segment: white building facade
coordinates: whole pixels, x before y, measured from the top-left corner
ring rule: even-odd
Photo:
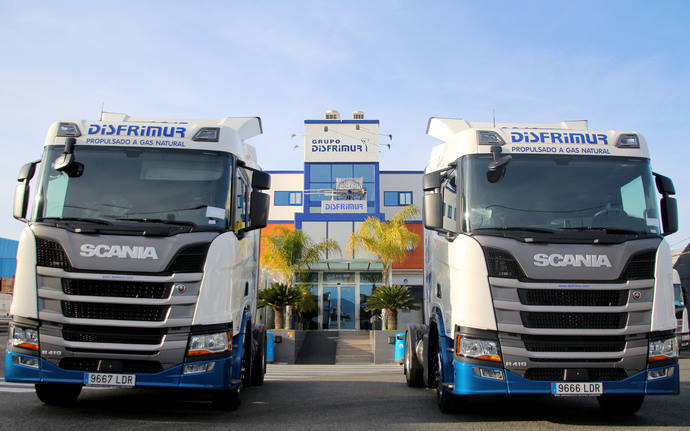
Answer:
[[[381,282],[381,265],[374,256],[364,252],[346,255],[347,242],[351,234],[359,229],[363,221],[370,217],[388,220],[403,207],[412,203],[421,210],[416,217],[408,221],[407,228],[419,235],[418,244],[405,261],[393,266],[393,283],[410,286],[414,295],[421,299],[423,279],[421,207],[423,171],[384,171],[379,168],[379,151],[389,148],[389,135],[379,135],[379,119],[365,119],[362,111],[355,111],[351,119],[341,119],[338,111],[328,111],[324,119],[304,120],[304,169],[300,171],[267,171],[272,175],[271,202],[269,224],[263,234],[269,234],[279,226],[289,229],[302,229],[315,243],[329,237],[339,243],[343,254],[329,253],[325,260],[311,267],[311,272],[303,277],[308,282],[318,305],[318,311],[304,317],[303,327],[311,329],[350,330],[365,330],[381,327],[372,313],[364,310],[366,300]],[[418,312],[401,312],[399,327],[404,328],[407,322],[420,319]]]

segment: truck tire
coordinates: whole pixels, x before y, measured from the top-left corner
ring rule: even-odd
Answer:
[[[414,348],[417,343],[419,331],[418,332],[419,327],[415,325],[408,328],[405,338],[405,348],[404,363],[407,385],[411,387],[424,387],[423,372],[423,366],[419,361],[415,353]]]
[[[600,406],[608,416],[629,416],[635,414],[642,407],[645,396],[644,394],[605,394],[597,397]]]
[[[50,405],[67,406],[75,403],[82,389],[82,385],[76,384],[52,383],[35,384],[35,391],[38,398],[44,403]]]
[[[253,338],[255,350],[252,362],[251,379],[251,384],[255,386],[259,386],[263,385],[266,368],[266,329],[262,326],[257,326],[254,330],[254,334]]]
[[[214,409],[219,410],[228,411],[232,411],[237,410],[241,403],[240,396],[240,386],[235,387],[228,390],[219,390],[213,391],[212,396],[212,404]]]

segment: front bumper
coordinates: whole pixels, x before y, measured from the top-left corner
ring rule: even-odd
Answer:
[[[507,370],[476,365],[454,360],[453,365],[454,376],[452,393],[459,395],[483,395],[552,394],[552,382],[529,380]],[[623,380],[611,381],[603,381],[603,388],[604,394],[660,394],[675,395],[679,394],[679,368],[678,364],[664,366],[659,368],[673,368],[673,375],[652,380],[647,379],[648,371],[658,368],[651,368],[640,372]],[[504,371],[504,380],[477,376],[473,368],[487,368],[500,370]]]
[[[153,387],[222,390],[238,387],[241,383],[240,378],[233,378],[233,365],[234,359],[232,356],[227,358],[200,362],[214,362],[214,368],[210,371],[192,374],[183,374],[184,363],[157,373],[122,373],[125,374],[136,374],[136,387]],[[13,356],[28,356],[6,350],[5,359],[5,381],[10,382],[37,383],[65,383],[84,384],[85,376],[88,372],[67,370],[61,368],[45,360],[40,359],[40,369],[14,363]]]

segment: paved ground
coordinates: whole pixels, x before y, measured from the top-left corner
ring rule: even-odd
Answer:
[[[685,354],[681,362],[682,395],[678,396],[649,397],[639,414],[631,418],[614,420],[602,416],[594,399],[554,399],[549,397],[508,401],[496,398],[475,402],[465,414],[442,415],[435,404],[434,391],[408,388],[398,366],[346,365],[298,366],[270,365],[266,383],[261,387],[246,389],[242,395],[243,404],[237,412],[214,412],[201,396],[188,399],[173,391],[92,389],[84,390],[76,406],[68,408],[48,407],[39,402],[29,387],[0,381],[0,429],[35,429],[66,430],[97,429],[101,431],[113,429],[195,429],[316,430],[430,430],[463,429],[493,430],[500,429],[678,429],[690,426],[690,355]],[[0,343],[4,345],[6,336],[0,334]]]

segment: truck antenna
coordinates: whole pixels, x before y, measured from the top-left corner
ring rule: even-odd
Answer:
[[[496,126],[495,112],[495,108],[492,108],[493,125],[493,128],[497,127]]]
[[[101,105],[99,120],[100,121],[104,120],[103,119],[104,106],[104,102],[102,102]]]

